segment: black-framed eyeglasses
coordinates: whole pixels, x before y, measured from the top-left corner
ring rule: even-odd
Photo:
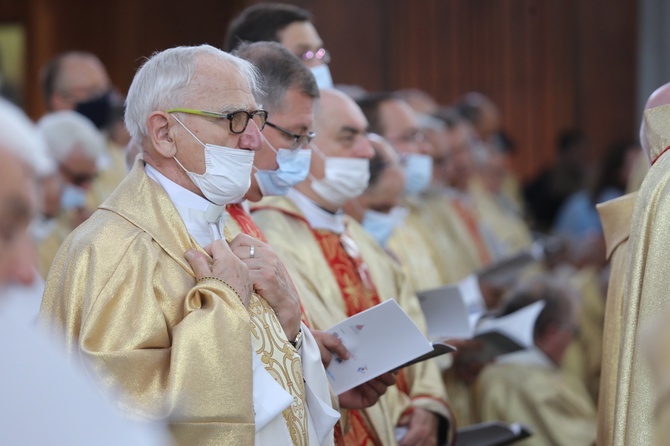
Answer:
[[[243,133],[246,129],[249,121],[253,119],[254,122],[258,127],[262,131],[265,126],[268,116],[268,112],[264,110],[257,110],[249,112],[245,110],[241,110],[229,113],[222,113],[183,108],[174,108],[166,111],[169,113],[183,113],[219,119],[227,119],[229,122],[230,133],[239,134]]]
[[[305,147],[310,144],[313,139],[315,138],[316,134],[315,132],[308,132],[305,134],[297,134],[290,131],[271,122],[267,121],[266,124],[271,127],[274,128],[288,136],[294,139],[294,141],[289,148],[290,150],[294,150]]]
[[[72,170],[63,164],[59,164],[59,168],[63,174],[68,177],[69,181],[75,186],[82,187],[93,182],[98,176],[97,172],[95,173],[79,173]]]
[[[329,51],[324,48],[317,49],[319,50],[313,51],[309,50],[301,54],[300,57],[303,61],[308,62],[314,60],[321,61],[327,65],[330,61],[330,55]]]

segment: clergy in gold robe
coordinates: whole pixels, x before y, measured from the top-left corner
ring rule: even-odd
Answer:
[[[594,405],[585,387],[581,381],[560,370],[558,366],[576,327],[577,315],[573,299],[562,284],[545,278],[536,278],[513,292],[505,308],[503,314],[540,300],[544,300],[544,307],[537,319],[534,329],[534,347],[500,356],[480,374],[476,386],[478,415],[481,421],[500,420],[506,422],[520,422],[530,427],[533,435],[522,444],[542,446],[546,445],[589,446],[594,443],[596,435],[596,413]]]
[[[341,208],[346,201],[359,195],[367,186],[372,149],[365,138],[366,119],[350,98],[336,91],[322,90],[320,103],[316,113],[316,137],[310,172],[313,178],[298,185],[284,198],[265,199],[252,209],[252,215],[289,270],[315,329],[327,329],[346,318],[393,297],[425,332],[425,324],[417,300],[400,268],[358,223],[343,214]],[[361,411],[350,411],[350,425],[344,440],[356,444],[396,444],[396,425],[406,428],[406,433],[399,433],[400,442],[436,440],[438,415],[446,419],[449,415],[444,392],[435,363],[427,361],[405,369],[399,375],[396,387],[390,388],[376,405]]]
[[[134,139],[142,141],[144,160],[139,158],[129,176],[93,216],[65,241],[51,270],[41,312],[42,324],[63,335],[67,352],[90,372],[104,390],[118,392],[119,405],[134,417],[168,421],[178,445],[253,444],[333,444],[333,427],[338,417],[330,405],[330,395],[317,343],[301,323],[296,293],[272,249],[245,234],[233,238],[224,228],[227,203],[241,199],[248,190],[254,152],[262,146],[259,130],[265,126],[266,112],[258,111],[253,92],[259,87],[256,73],[249,63],[207,45],[169,49],[152,57],[138,72],[129,91],[126,123]],[[173,107],[166,100],[175,96],[153,86],[167,84],[181,92],[180,101],[197,108]],[[220,117],[218,123],[200,110],[217,110],[220,106],[243,109]]]
[[[37,124],[40,133],[46,141],[50,154],[57,163],[60,180],[59,197],[59,205],[54,218],[51,222],[48,234],[43,234],[39,243],[39,268],[41,274],[46,275],[60,245],[74,228],[90,216],[94,207],[89,207],[86,202],[87,197],[98,174],[98,163],[105,150],[104,139],[96,128],[87,118],[73,111],[68,110],[51,113],[43,117]]]
[[[603,346],[602,363],[598,404],[598,445],[620,445],[625,444],[622,438],[614,439],[613,434],[615,425],[625,425],[626,419],[614,419],[617,389],[620,373],[620,351],[622,340],[622,318],[627,302],[624,298],[624,284],[626,272],[626,262],[631,220],[637,194],[634,192],[601,204],[597,205],[601,218],[607,250],[607,257],[610,262],[610,273],[605,312]],[[624,360],[622,365],[627,364]]]
[[[642,334],[638,348],[645,352],[646,359],[650,365],[654,382],[655,415],[654,426],[654,444],[659,446],[669,444],[670,440],[670,376],[667,371],[670,364],[670,324],[667,323],[670,316],[670,307],[666,306],[655,318],[656,319]]]
[[[99,173],[93,182],[90,190],[87,196],[87,204],[91,209],[95,209],[108,198],[125,177],[127,173],[126,158],[125,147],[121,147],[107,138],[105,151],[100,159],[99,166]]]
[[[614,439],[621,439],[626,444],[651,444],[653,436],[655,395],[648,363],[644,361],[638,348],[640,332],[647,326],[651,317],[668,303],[667,292],[670,286],[667,262],[668,237],[667,224],[670,218],[670,202],[667,191],[670,178],[670,157],[667,153],[667,148],[670,144],[670,131],[668,124],[670,117],[670,104],[647,109],[644,116],[645,134],[651,167],[639,191],[631,220],[624,302],[618,378],[615,413],[615,420],[627,420],[623,423],[614,425]]]

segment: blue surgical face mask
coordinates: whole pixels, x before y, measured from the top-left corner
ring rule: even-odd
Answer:
[[[60,202],[61,208],[66,210],[79,209],[84,208],[86,204],[87,198],[87,194],[86,190],[68,183],[63,186]]]
[[[276,154],[276,159],[279,166],[277,170],[257,170],[254,175],[258,183],[260,189],[263,196],[279,196],[286,195],[291,187],[302,182],[306,179],[309,172],[311,159],[311,149],[300,149],[292,150],[280,148],[276,152],[274,148],[270,147]]]
[[[395,207],[388,213],[383,213],[372,210],[365,210],[363,217],[362,224],[365,230],[383,247],[385,247],[395,228],[402,225],[407,215],[407,209],[403,207]]]
[[[433,165],[432,157],[424,154],[410,154],[405,157],[404,161],[406,182],[405,185],[405,192],[408,194],[417,194],[424,191],[429,185],[432,179]]]
[[[316,81],[317,85],[319,89],[328,89],[333,88],[333,82],[331,74],[329,68],[327,64],[323,64],[313,67],[309,67]]]

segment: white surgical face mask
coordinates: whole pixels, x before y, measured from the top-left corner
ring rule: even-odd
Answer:
[[[392,209],[389,213],[384,213],[369,209],[365,211],[363,216],[362,225],[367,232],[383,247],[385,247],[395,228],[401,226],[406,218],[408,213],[406,208],[398,206]]]
[[[275,148],[269,147],[277,154],[276,159],[279,166],[277,170],[258,170],[254,175],[258,183],[260,189],[263,196],[279,196],[286,195],[290,188],[306,179],[310,169],[311,153],[311,149],[300,149],[292,150],[281,148],[275,151]]]
[[[326,157],[315,147],[314,152],[324,159],[325,167],[324,177],[319,180],[312,178],[311,187],[313,191],[323,199],[333,205],[340,207],[348,200],[357,197],[363,193],[368,185],[370,175],[369,166],[369,159],[342,157]]]
[[[32,238],[36,243],[40,243],[46,239],[56,228],[57,224],[56,218],[47,218],[42,215],[40,215],[32,219],[28,227],[28,231]]]
[[[310,67],[310,71],[311,71],[316,81],[317,85],[319,89],[326,89],[333,88],[333,82],[331,74],[329,68],[327,64],[322,64],[314,67]]]
[[[62,192],[61,196],[60,203],[61,208],[67,210],[80,209],[85,207],[87,199],[87,192],[82,188],[65,182]]]
[[[404,160],[406,182],[405,185],[405,192],[409,194],[416,194],[424,191],[429,185],[432,179],[433,163],[432,157],[424,154],[408,154]]]
[[[174,159],[209,201],[220,206],[241,200],[249,189],[251,181],[251,174],[255,152],[250,150],[237,149],[209,144],[205,144],[196,137],[179,119],[175,117],[176,121],[205,148],[205,160],[206,168],[205,173],[199,174],[188,171],[175,156]]]

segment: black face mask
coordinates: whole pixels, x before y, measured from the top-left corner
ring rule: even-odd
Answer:
[[[111,115],[111,92],[107,91],[102,95],[89,100],[76,103],[75,110],[77,112],[88,118],[99,129],[104,128],[109,122]]]

